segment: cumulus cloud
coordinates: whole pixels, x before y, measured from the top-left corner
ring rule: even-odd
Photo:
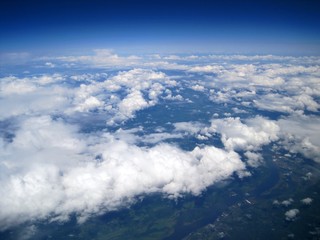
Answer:
[[[217,65],[210,65],[190,66],[188,72],[194,72],[201,73],[206,75],[206,84],[214,88],[211,92],[211,100],[215,102],[246,102],[250,104],[254,104],[259,109],[270,111],[276,111],[284,113],[291,113],[295,111],[308,111],[317,112],[320,106],[317,99],[320,95],[320,87],[318,83],[320,78],[319,69],[319,65],[313,65],[317,60],[311,57],[303,60],[309,62],[310,66],[306,66],[302,59],[296,58],[290,58],[292,63],[285,62],[273,63],[233,63]],[[250,59],[243,55],[244,59]],[[270,56],[270,60],[274,57],[275,56]],[[228,58],[233,59],[229,55]]]
[[[143,69],[131,69],[133,70],[119,72],[118,74],[103,81],[92,82],[87,84],[82,84],[75,94],[74,104],[78,106],[74,109],[77,111],[87,110],[83,106],[87,106],[86,102],[91,103],[92,96],[96,98],[94,106],[100,106],[103,104],[106,108],[110,107],[114,115],[113,120],[124,120],[133,117],[135,112],[144,108],[152,106],[156,104],[161,94],[162,94],[166,87],[171,87],[176,85],[175,81],[168,78],[164,73]],[[148,93],[148,98],[144,97],[144,93]],[[119,95],[118,93],[122,91]]]
[[[305,205],[311,205],[311,204],[313,201],[313,199],[308,197],[301,200],[301,202]]]
[[[86,98],[83,103],[81,103],[76,107],[76,111],[85,112],[89,111],[93,109],[95,109],[104,105],[100,100],[93,96],[89,96],[91,97]]]
[[[253,167],[257,167],[260,166],[263,161],[263,158],[261,154],[253,152],[248,151],[244,153],[244,155],[248,160],[247,162],[249,166]]]
[[[180,95],[173,96],[169,88],[177,85],[177,82],[169,78],[166,74],[147,69],[132,69],[128,71],[121,71],[114,75],[109,77],[104,74],[93,75],[89,74],[76,76],[75,74],[68,79],[68,84],[62,84],[68,78],[59,74],[43,75],[20,78],[12,76],[2,78],[0,82],[0,91],[1,95],[0,102],[3,107],[0,111],[0,119],[8,118],[12,116],[55,113],[72,115],[78,112],[88,112],[97,110],[109,113],[109,122],[113,122],[122,121],[134,117],[136,111],[155,105],[163,94],[168,93],[166,90],[170,91],[170,95],[163,96],[163,98],[174,100],[183,100]],[[81,82],[80,87],[77,82]]]
[[[231,150],[245,150],[250,151],[255,150],[259,150],[262,145],[270,144],[270,142],[278,140],[279,126],[275,122],[259,116],[251,119],[247,119],[245,123],[242,123],[239,118],[212,119],[211,124],[210,131],[220,133],[221,135],[221,139],[226,148]]]
[[[191,89],[192,89],[196,91],[200,91],[201,92],[205,90],[205,87],[201,85],[197,84],[192,86],[191,85]]]
[[[148,103],[143,97],[141,92],[139,91],[134,91],[127,95],[127,97],[122,100],[119,104],[119,110],[121,114],[127,117],[132,117],[134,112],[136,112],[136,111],[147,107],[154,104],[150,103]]]
[[[271,111],[275,111],[288,113],[292,113],[295,111],[301,110],[305,110],[305,109],[310,111],[317,112],[319,108],[319,105],[311,96],[304,94],[299,95],[295,96],[286,96],[279,94],[274,94],[270,93],[261,97],[257,100],[253,100],[253,102],[256,106],[257,108]]]
[[[206,133],[204,132],[208,132],[208,130],[205,125],[197,122],[178,122],[173,124],[175,128],[176,131],[181,132],[187,133],[195,135],[201,132]]]
[[[199,195],[209,186],[217,182],[237,175],[241,177],[249,175],[245,166],[258,167],[263,161],[262,147],[276,141],[291,153],[299,153],[320,163],[320,144],[318,136],[320,123],[318,117],[320,89],[319,82],[320,76],[316,58],[311,57],[301,58],[274,56],[164,56],[155,56],[144,59],[134,56],[120,56],[108,50],[99,49],[93,55],[71,56],[42,60],[41,66],[53,67],[63,63],[74,63],[78,67],[108,69],[107,73],[62,75],[57,73],[25,76],[6,76],[0,79],[0,123],[3,131],[10,131],[10,139],[4,134],[0,134],[0,194],[5,197],[0,198],[0,230],[6,229],[23,222],[36,220],[65,221],[74,213],[80,223],[92,215],[100,214],[130,205],[146,194],[158,193],[170,198],[177,198],[187,194]],[[230,106],[231,114],[226,110],[215,114],[210,123],[206,124],[179,118],[178,122],[168,124],[175,129],[171,133],[164,125],[147,134],[139,124],[128,130],[117,129],[112,134],[105,125],[102,131],[82,132],[79,124],[86,124],[75,118],[100,113],[104,122],[115,127],[136,116],[137,112],[164,101],[182,101],[185,96],[183,91],[191,87],[200,96],[205,89],[210,89],[210,100],[216,103],[223,103],[226,108]],[[192,150],[186,151],[164,142],[169,139],[183,138],[190,135],[209,142],[213,137],[220,137],[223,144],[222,148],[195,144]],[[217,118],[225,112],[225,116],[246,115],[253,113],[256,109],[281,112],[281,116],[272,120],[261,116],[241,118],[237,117]],[[295,219],[300,210],[292,209],[285,213],[285,217],[289,222]],[[293,202],[289,199],[274,204],[289,206]],[[301,199],[302,204],[311,204],[312,198]],[[108,71],[119,68],[123,71]],[[240,152],[246,161],[241,161]],[[36,229],[30,228],[31,233]]]
[[[262,163],[262,155],[256,152],[260,150],[262,146],[278,140],[279,139],[280,129],[276,122],[259,116],[258,117],[247,119],[243,122],[238,117],[234,118],[230,117],[221,119],[221,118],[212,119],[210,126],[196,122],[182,122],[174,123],[175,131],[190,134],[195,136],[201,140],[206,140],[212,137],[216,133],[221,134],[221,140],[227,150],[238,151],[245,151],[244,155],[247,159],[247,163],[249,166],[256,167]]]
[[[166,144],[162,144],[149,148],[142,148],[115,137],[108,133],[86,135],[78,131],[77,127],[66,124],[60,119],[54,120],[48,116],[28,118],[23,121],[12,142],[1,142],[1,196],[5,196],[0,199],[0,225],[2,229],[30,220],[44,219],[62,221],[67,220],[71,213],[76,213],[79,222],[83,221],[92,214],[100,214],[104,212],[120,208],[125,204],[130,204],[135,202],[137,196],[157,192],[161,193],[171,198],[175,198],[187,193],[198,195],[208,186],[222,180],[230,177],[236,172],[241,176],[245,175],[245,166],[237,153],[207,146],[188,151],[184,151],[176,147]]]
[[[286,200],[283,200],[281,203],[281,204],[286,207],[287,207],[292,204],[293,200],[294,199],[290,198]]]
[[[220,73],[222,70],[224,68],[218,65],[207,65],[205,66],[196,66],[192,67],[188,70],[189,72],[206,73]]]
[[[308,116],[300,114],[297,114],[278,120],[277,123],[280,126],[283,143],[282,141],[283,146],[293,153],[301,153],[306,157],[314,160],[320,163],[320,143],[318,134],[320,131],[320,119],[315,116]]]
[[[290,209],[292,210],[288,210],[285,214],[285,219],[288,221],[293,221],[295,220],[297,215],[298,215],[300,211],[297,209]]]

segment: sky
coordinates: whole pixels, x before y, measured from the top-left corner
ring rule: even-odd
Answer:
[[[319,13],[320,7],[319,1],[310,0],[306,1],[238,1],[230,0],[220,1],[158,0],[150,1],[140,0],[132,1],[128,0],[110,1],[95,0],[89,1],[80,0],[54,1],[43,1],[33,0],[29,1],[8,0],[0,2],[0,52],[34,52],[50,54],[61,52],[83,52],[98,48],[104,48],[113,49],[121,53],[152,53],[156,52],[173,53],[246,53],[250,54],[261,53],[286,54],[293,55],[299,54],[314,55],[320,54],[320,17]]]
[[[199,196],[211,185],[225,180],[249,177],[254,169],[264,164],[264,147],[271,149],[276,157],[285,151],[293,162],[298,155],[320,164],[320,113],[320,56],[298,56],[301,55],[320,55],[320,3],[311,0],[297,1],[234,1],[122,0],[114,1],[92,0],[88,1],[78,0],[51,1],[47,0],[8,0],[0,2],[0,197],[0,222],[0,232],[23,223],[32,223],[42,220],[65,222],[74,215],[81,224],[88,218],[134,204],[141,196],[159,193],[170,199],[177,199],[188,194]],[[283,213],[282,218],[292,221],[299,212],[296,208]]]

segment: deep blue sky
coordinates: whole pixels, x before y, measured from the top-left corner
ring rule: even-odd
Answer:
[[[291,1],[237,1],[233,0],[209,1],[197,0],[193,1],[161,0],[138,1],[120,0],[115,1],[91,0],[87,1],[79,0],[50,1],[46,0],[39,1],[35,0],[27,1],[5,0],[0,2],[0,52],[17,52],[21,51],[51,53],[88,51],[95,48],[109,48],[124,53],[177,52],[250,53],[301,54],[320,55],[320,2],[311,0]]]

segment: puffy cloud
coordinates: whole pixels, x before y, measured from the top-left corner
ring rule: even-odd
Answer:
[[[21,79],[21,80],[15,77],[4,77],[6,78],[2,78],[0,84],[0,89],[1,95],[5,96],[15,94],[22,94],[32,92],[36,89],[36,86],[28,81],[28,79]]]
[[[33,92],[28,92],[7,96],[4,98],[0,98],[0,106],[1,104],[0,113],[0,120],[12,117],[23,115],[33,115],[55,113],[61,112],[65,110],[69,106],[70,102],[69,97],[70,92],[66,89],[59,87],[48,89],[42,88],[38,88]]]
[[[298,114],[297,114],[278,120],[277,123],[281,129],[282,142],[283,146],[293,153],[301,153],[306,157],[314,160],[320,163],[320,143],[318,134],[320,131],[320,119],[315,116],[309,116]]]
[[[247,119],[245,124],[240,121],[240,118],[239,118],[212,119],[211,124],[210,130],[213,132],[217,132],[221,134],[221,139],[226,148],[231,150],[244,150],[248,151],[257,150],[263,145],[269,144],[270,142],[278,140],[279,126],[273,121],[266,119],[262,117],[255,117],[257,118]]]
[[[18,78],[14,76],[12,76],[1,78],[0,85],[0,92],[2,96],[19,95],[35,92],[39,86],[49,84],[55,82],[63,81],[64,77],[59,74],[55,74],[51,75],[44,75],[33,77]]]
[[[192,67],[187,71],[191,72],[206,73],[219,73],[221,72],[223,68],[221,66],[217,65],[206,65],[204,66],[198,66]]]
[[[48,116],[30,118],[21,122],[20,127],[16,132],[12,142],[2,142],[1,147],[1,191],[0,208],[0,229],[5,229],[16,224],[31,220],[47,219],[61,221],[67,220],[70,213],[76,213],[79,222],[83,221],[89,216],[120,208],[125,204],[130,204],[135,202],[137,196],[157,192],[162,193],[171,198],[176,198],[185,193],[200,194],[207,186],[230,177],[236,172],[242,177],[246,175],[245,166],[237,153],[207,146],[188,151],[184,151],[176,147],[166,144],[160,144],[150,148],[139,147],[107,133],[95,134],[87,134],[79,133],[77,127],[66,124],[61,120],[54,120]]]
[[[199,133],[202,132],[208,132],[208,129],[204,126],[206,125],[196,122],[178,122],[173,124],[175,128],[176,131],[189,133],[194,135]]]
[[[290,209],[292,210],[288,210],[285,214],[285,219],[288,221],[293,221],[295,220],[297,215],[298,215],[300,211],[297,209]]]
[[[257,100],[253,100],[255,106],[261,109],[272,111],[276,111],[288,113],[291,113],[298,110],[303,110],[308,109],[306,110],[317,112],[319,108],[319,105],[311,96],[304,94],[299,95],[295,96],[286,96],[279,94],[274,94],[270,93],[261,97]]]
[[[44,114],[52,113],[62,111],[69,105],[70,90],[61,86],[60,83],[65,80],[65,77],[59,74],[54,74],[50,75],[42,75],[31,77],[18,78],[13,76],[0,79],[0,95],[1,93],[0,103],[1,107],[0,112],[0,119],[8,118],[13,116],[39,114],[39,113]]]
[[[132,117],[134,112],[136,112],[136,111],[147,107],[154,104],[152,104],[147,102],[143,97],[141,92],[139,91],[134,91],[127,95],[127,97],[122,100],[119,104],[119,110],[121,114],[127,117]]]
[[[163,92],[166,94],[163,98],[163,99],[168,100],[173,100],[180,101],[184,100],[182,96],[180,94],[174,95],[172,95],[172,91],[169,89],[167,89]]]
[[[85,100],[84,102],[79,104],[76,108],[77,111],[79,111],[83,112],[98,108],[99,107],[103,106],[103,103],[95,97],[93,96],[91,96],[86,99]]]
[[[244,153],[245,157],[249,160],[247,162],[249,166],[253,167],[257,167],[262,164],[263,159],[261,154],[253,152],[248,151]]]
[[[291,197],[290,199],[282,201],[281,204],[286,207],[287,207],[292,204],[293,200]]]
[[[32,77],[18,78],[13,76],[2,78],[0,84],[0,91],[1,95],[0,102],[3,107],[0,111],[0,120],[14,116],[25,115],[37,115],[54,113],[71,115],[77,112],[89,112],[95,110],[109,113],[109,122],[117,122],[125,120],[134,116],[135,112],[144,108],[155,105],[164,92],[169,88],[177,85],[177,82],[171,79],[163,73],[144,69],[134,69],[127,71],[120,71],[116,75],[108,77],[106,74],[71,76],[68,80],[68,84],[60,84],[67,78],[59,74],[43,75]],[[183,98],[179,95],[173,97],[172,94],[166,98],[173,100],[180,100]],[[81,81],[80,87],[76,82]]]
[[[166,87],[171,87],[177,85],[176,81],[172,80],[163,73],[144,69],[133,69],[128,71],[121,71],[115,76],[108,78],[104,81],[89,82],[88,84],[82,84],[78,90],[75,93],[74,103],[76,106],[73,110],[80,111],[86,111],[92,108],[88,108],[88,103],[94,103],[94,108],[99,107],[105,110],[111,109],[110,115],[113,115],[109,121],[112,124],[118,121],[122,121],[134,117],[135,112],[142,109],[155,105],[158,101],[159,97],[165,91]],[[94,102],[90,101],[94,98],[96,99]]]
[[[240,118],[236,118],[212,119],[210,126],[196,122],[182,122],[174,123],[175,131],[178,132],[187,133],[195,136],[201,140],[206,140],[212,137],[214,133],[219,133],[221,136],[221,140],[227,150],[238,151],[245,151],[244,155],[247,159],[247,164],[252,167],[258,167],[262,162],[262,155],[254,151],[261,150],[261,147],[279,139],[280,129],[276,122],[259,116],[251,119],[246,119],[244,123],[240,121]]]
[[[56,65],[51,62],[46,62],[45,65],[46,66],[50,68],[54,68],[55,66]]]
[[[12,76],[2,78],[0,82],[0,120],[14,119],[15,127],[1,127],[11,134],[9,139],[3,133],[0,138],[0,193],[2,197],[0,201],[0,230],[23,222],[33,220],[65,221],[73,213],[80,223],[92,215],[118,209],[133,203],[141,196],[156,192],[173,199],[187,193],[197,195],[210,185],[238,174],[241,178],[247,175],[245,164],[256,168],[262,161],[261,146],[277,141],[292,153],[300,153],[319,162],[320,144],[318,137],[320,123],[316,114],[319,109],[318,99],[320,95],[318,59],[313,57],[302,58],[270,56],[155,56],[144,59],[133,56],[120,56],[108,50],[96,50],[95,55],[73,56],[42,60],[41,66],[60,66],[61,62],[76,63],[78,67],[92,67],[116,69],[130,69],[125,71],[67,76],[59,74],[34,75],[20,78]],[[246,113],[239,106],[245,106],[248,113],[256,108],[290,114],[271,120],[260,116],[246,119],[232,117],[212,120],[210,125],[193,122],[173,122],[174,132],[167,132],[165,127],[146,134],[142,127],[108,133],[108,126],[100,132],[82,133],[77,126],[65,122],[77,122],[77,116],[89,116],[91,111],[100,114],[104,122],[119,123],[135,116],[136,112],[159,103],[161,99],[170,100],[182,100],[186,89],[191,87],[199,92],[210,88],[210,100],[225,104],[235,114]],[[214,137],[221,137],[224,148],[202,145],[188,152],[163,142],[168,139],[182,138],[190,134],[201,140],[209,140]],[[294,220],[300,210],[293,208],[284,214],[288,221]],[[289,206],[292,202],[288,199],[274,204]],[[242,153],[247,162],[242,162],[237,151]],[[309,205],[311,199],[305,198],[301,202]],[[181,71],[160,71],[155,69],[177,70]],[[195,76],[202,78],[195,81]],[[182,66],[181,62],[189,62]]]
[[[311,205],[311,204],[313,201],[313,199],[308,197],[301,200],[301,202],[305,205]]]
[[[320,93],[320,88],[319,81],[320,77],[319,70],[319,65],[315,65],[317,59],[309,58],[310,67],[298,58],[290,58],[292,63],[285,62],[275,63],[256,63],[230,64],[232,63],[211,66],[211,65],[190,66],[188,72],[197,72],[206,74],[206,84],[216,89],[212,91],[210,99],[215,102],[244,102],[253,103],[257,108],[270,111],[275,111],[289,113],[300,110],[317,112],[320,106],[317,100]]]
[[[138,140],[145,143],[149,143],[153,144],[158,143],[164,141],[168,139],[176,139],[183,138],[183,135],[181,134],[165,133],[165,132],[163,133],[154,133],[146,135],[142,138],[141,138]]]
[[[192,89],[196,91],[200,91],[201,92],[205,90],[205,87],[198,84],[191,86],[191,90]]]

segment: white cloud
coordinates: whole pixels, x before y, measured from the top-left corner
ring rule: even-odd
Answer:
[[[293,221],[295,220],[297,215],[298,215],[300,211],[297,209],[290,209],[292,210],[288,210],[285,214],[285,219],[288,221]]]
[[[0,199],[0,217],[1,229],[30,220],[46,219],[66,221],[71,213],[76,213],[80,222],[93,214],[101,214],[106,211],[113,210],[134,202],[137,196],[155,192],[159,192],[171,198],[176,198],[185,193],[199,194],[208,186],[222,180],[230,177],[236,172],[241,176],[246,175],[245,166],[237,153],[207,146],[201,148],[197,147],[192,151],[188,152],[166,144],[161,144],[151,148],[138,147],[125,141],[106,133],[88,135],[79,133],[76,127],[65,123],[61,120],[53,120],[47,116],[42,116],[28,119],[22,122],[12,142],[2,143],[1,148],[1,196],[5,196]]]
[[[157,143],[164,141],[168,139],[179,139],[183,138],[183,136],[182,134],[164,133],[153,133],[145,136],[144,137],[139,139],[141,142],[154,144]]]
[[[261,97],[257,100],[253,100],[254,103],[257,108],[272,111],[276,111],[288,113],[293,113],[294,111],[303,110],[308,109],[306,110],[317,112],[320,106],[319,105],[311,96],[304,94],[299,95],[295,96],[286,96],[279,94],[271,94],[271,93]]]
[[[204,66],[198,66],[192,67],[187,71],[191,72],[206,73],[219,73],[221,72],[223,68],[221,66],[217,65],[206,65]]]
[[[119,109],[120,113],[126,117],[131,118],[135,112],[139,110],[147,107],[153,105],[152,103],[148,103],[143,97],[141,92],[139,91],[134,91],[127,95],[127,97],[122,100],[119,104]]]
[[[204,126],[206,125],[196,122],[178,122],[173,124],[174,126],[176,131],[180,132],[189,133],[195,135],[202,132],[203,133],[207,133],[208,131],[208,129]]]
[[[12,77],[6,77],[1,79],[0,84],[0,91],[1,95],[6,96],[14,94],[22,94],[32,92],[36,89],[36,86],[31,82],[27,80],[29,79],[19,79],[15,77],[11,76]]]
[[[177,82],[171,79],[163,73],[144,69],[134,69],[127,71],[122,71],[115,75],[109,77],[105,74],[72,76],[68,81],[69,85],[60,83],[67,78],[59,74],[43,75],[31,77],[19,78],[13,76],[2,78],[0,82],[0,103],[3,107],[0,110],[0,119],[10,118],[11,116],[49,114],[54,113],[71,115],[77,112],[89,112],[93,110],[108,112],[108,122],[119,122],[135,116],[135,112],[144,108],[157,104],[159,99],[166,90],[171,92],[168,88],[176,86]],[[180,100],[183,98],[179,95],[173,97],[172,94],[166,98],[172,100]],[[72,87],[72,81],[84,81],[80,86],[76,84]]]
[[[56,58],[57,60],[65,62],[69,62],[80,63],[90,65],[96,67],[119,67],[123,68],[124,67],[133,66],[139,62],[140,58],[137,56],[132,55],[130,56],[125,56],[127,57],[120,56],[109,49],[95,49],[93,55],[71,56],[64,56]]]
[[[54,68],[55,66],[56,65],[51,62],[46,62],[45,65],[46,66],[50,68]]]
[[[286,207],[287,207],[292,204],[293,200],[293,199],[290,198],[290,199],[282,201],[281,204]]]
[[[301,200],[301,202],[305,205],[311,205],[311,204],[313,201],[313,199],[308,197]]]
[[[205,90],[205,87],[201,85],[197,84],[192,86],[191,85],[191,89],[192,89],[196,91],[200,91],[201,92]]]
[[[163,97],[162,98],[166,100],[180,101],[184,100],[182,96],[180,94],[174,95],[172,95],[172,91],[169,89],[167,89],[163,92],[167,95]]]
[[[261,154],[256,152],[260,150],[262,146],[278,140],[279,138],[280,129],[276,122],[259,116],[251,119],[246,119],[244,123],[240,121],[240,118],[237,118],[211,119],[211,127],[197,122],[178,122],[173,124],[176,132],[187,133],[195,136],[200,140],[206,140],[212,137],[215,132],[221,134],[221,140],[227,150],[238,151],[245,151],[244,155],[247,159],[247,164],[252,167],[258,167],[263,162]]]
[[[91,96],[86,99],[85,100],[83,103],[79,104],[76,108],[77,111],[84,112],[101,107],[102,105],[103,107],[103,103],[95,97],[93,96]]]
[[[23,78],[19,78],[12,76],[0,79],[0,105],[2,106],[0,109],[0,119],[4,119],[13,116],[39,114],[39,113],[44,114],[52,113],[64,110],[70,103],[69,96],[70,98],[70,90],[60,85],[61,81],[65,80],[64,76],[57,74],[50,75],[43,75]]]
[[[233,64],[209,65],[189,66],[189,72],[197,72],[205,74],[206,82],[207,85],[215,88],[215,91],[211,91],[211,95],[210,99],[215,102],[244,102],[253,103],[257,108],[270,111],[277,111],[287,113],[291,113],[298,110],[318,112],[320,106],[316,98],[320,96],[320,87],[319,82],[320,76],[319,72],[320,66],[314,65],[317,59],[309,58],[310,66],[305,66],[304,60],[297,58],[290,58],[291,63],[286,62],[272,63],[253,63]],[[243,56],[245,60],[249,57]],[[271,59],[275,56],[270,56],[270,61]],[[227,57],[231,59],[232,55]],[[214,75],[209,74],[214,73]]]
[[[211,124],[210,130],[213,132],[217,132],[221,134],[221,139],[226,148],[230,150],[247,150],[245,151],[259,150],[262,145],[270,144],[270,142],[278,140],[279,126],[273,121],[269,120],[262,117],[256,117],[251,119],[247,119],[245,124],[240,121],[240,118],[239,118],[212,119]]]
[[[257,167],[260,166],[263,161],[263,158],[261,154],[253,152],[248,151],[244,153],[245,157],[249,160],[247,162],[249,166],[253,167]]]
[[[48,88],[43,88],[37,87],[34,91],[30,92],[26,92],[17,94],[13,94],[0,99],[0,106],[1,104],[0,113],[0,118],[1,120],[15,116],[28,115],[51,114],[60,112],[64,110],[69,106],[70,102],[69,98],[70,92],[66,89],[60,87]]]
[[[13,117],[16,123],[12,141],[0,137],[0,195],[5,197],[0,198],[0,230],[30,220],[47,219],[51,221],[68,219],[71,214],[75,213],[80,223],[92,215],[118,209],[125,205],[134,203],[138,197],[157,192],[169,198],[176,198],[188,193],[198,195],[213,183],[232,177],[236,172],[240,177],[248,175],[245,166],[258,167],[262,162],[261,147],[275,141],[293,153],[299,153],[320,163],[319,118],[315,115],[310,115],[309,110],[315,114],[319,111],[318,99],[320,95],[318,59],[313,57],[302,58],[269,56],[157,56],[147,59],[131,56],[120,56],[108,50],[99,49],[92,55],[61,57],[57,59],[46,59],[41,66],[53,67],[61,61],[75,64],[79,66],[129,70],[125,71],[67,76],[58,74],[33,75],[21,78],[11,76],[0,79],[0,120]],[[238,106],[254,107],[265,110],[289,113],[278,120],[270,120],[260,116],[247,119],[234,118],[212,119],[211,124],[207,125],[196,122],[173,122],[174,132],[165,132],[165,128],[144,135],[142,127],[126,130],[118,130],[111,134],[105,130],[101,132],[81,133],[77,126],[66,124],[62,119],[74,118],[83,111],[87,117],[91,111],[98,111],[109,124],[120,123],[136,115],[138,111],[155,105],[162,100],[183,100],[185,87],[200,91],[210,89],[210,99],[215,102],[232,104],[233,114],[246,113]],[[182,138],[189,134],[201,140],[207,140],[220,135],[225,148],[221,149],[211,146],[196,147],[189,152],[162,142],[168,139]],[[292,209],[284,213],[288,221],[294,220],[300,210]],[[166,73],[154,69],[178,70],[184,74],[169,77]],[[289,199],[274,204],[289,206],[293,202]],[[311,204],[312,198],[301,199],[302,204]],[[246,161],[242,162],[236,150],[243,153]],[[194,81],[194,76],[201,76],[201,81]],[[139,147],[138,144],[149,145],[154,147]],[[181,65],[180,61],[188,61],[188,65]],[[51,115],[63,117],[54,120]],[[252,61],[267,61],[262,63]]]
[[[283,141],[282,143],[290,152],[295,153],[301,153],[306,157],[314,160],[320,163],[320,142],[319,138],[320,126],[320,120],[317,116],[313,116],[299,115],[297,114],[278,120],[277,123],[280,127]]]

